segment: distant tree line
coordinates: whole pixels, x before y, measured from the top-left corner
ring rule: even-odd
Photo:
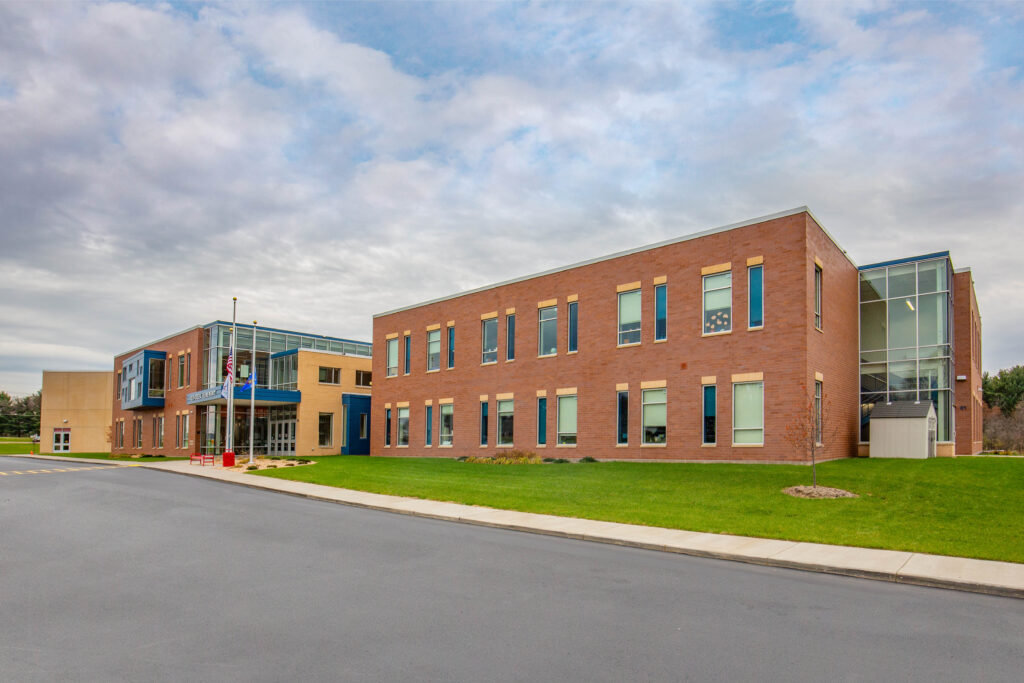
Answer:
[[[38,434],[40,429],[41,390],[22,398],[14,398],[6,392],[0,390],[0,436],[23,437]]]
[[[984,403],[991,409],[985,417],[984,430],[984,448],[992,450],[1024,451],[1024,364],[1001,370],[996,375],[983,374],[982,382]]]

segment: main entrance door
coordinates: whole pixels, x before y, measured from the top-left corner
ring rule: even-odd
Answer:
[[[294,455],[295,451],[295,438],[296,420],[292,419],[286,419],[284,420],[273,420],[269,422],[270,432],[270,455]]]

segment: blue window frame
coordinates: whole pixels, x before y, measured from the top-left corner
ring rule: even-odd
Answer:
[[[514,313],[506,316],[506,360],[515,360],[515,342],[516,320]]]
[[[628,391],[619,391],[617,394],[617,443],[624,445],[628,444]]]
[[[481,401],[480,408],[480,445],[485,446],[488,444],[488,401]]]
[[[425,406],[425,446],[432,446],[432,413],[433,415],[432,405]]]
[[[447,367],[450,369],[454,367],[455,357],[455,345],[454,326],[447,327]]]
[[[717,411],[717,393],[715,385],[705,385],[703,388],[703,428],[702,443],[707,444],[716,444],[717,438],[717,427],[716,423]]]
[[[667,339],[667,286],[663,284],[655,286],[655,341],[661,341]]]
[[[404,374],[410,374],[411,345],[411,337],[408,335],[404,335]]]
[[[578,349],[578,302],[568,302],[568,352],[576,352]]]
[[[764,323],[763,278],[763,265],[757,265],[748,268],[749,295],[748,320],[748,328],[754,328],[763,327]]]
[[[537,402],[537,441],[538,445],[542,445],[546,444],[547,403],[546,397],[538,397]]]
[[[386,411],[385,441],[385,446],[391,446],[391,432],[392,412],[389,407]]]

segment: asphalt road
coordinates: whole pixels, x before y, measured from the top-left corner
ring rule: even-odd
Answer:
[[[102,463],[74,464],[0,458],[0,471],[72,469],[67,472],[0,475],[0,679],[7,681],[667,681],[688,680],[1021,681],[1024,665],[1024,601],[695,558],[370,511],[137,468],[85,469]]]

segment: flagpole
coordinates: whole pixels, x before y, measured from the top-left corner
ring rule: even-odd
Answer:
[[[257,378],[256,371],[256,331],[258,322],[253,320],[252,341],[251,368],[250,377],[251,388],[250,405],[249,428],[249,462],[251,465],[254,461],[254,433],[255,411],[255,395]]]
[[[235,359],[237,328],[236,320],[237,304],[237,297],[233,297],[233,307],[231,345],[229,351],[232,364],[229,387],[228,400],[227,450],[233,453],[234,401],[233,402],[235,381]]]

